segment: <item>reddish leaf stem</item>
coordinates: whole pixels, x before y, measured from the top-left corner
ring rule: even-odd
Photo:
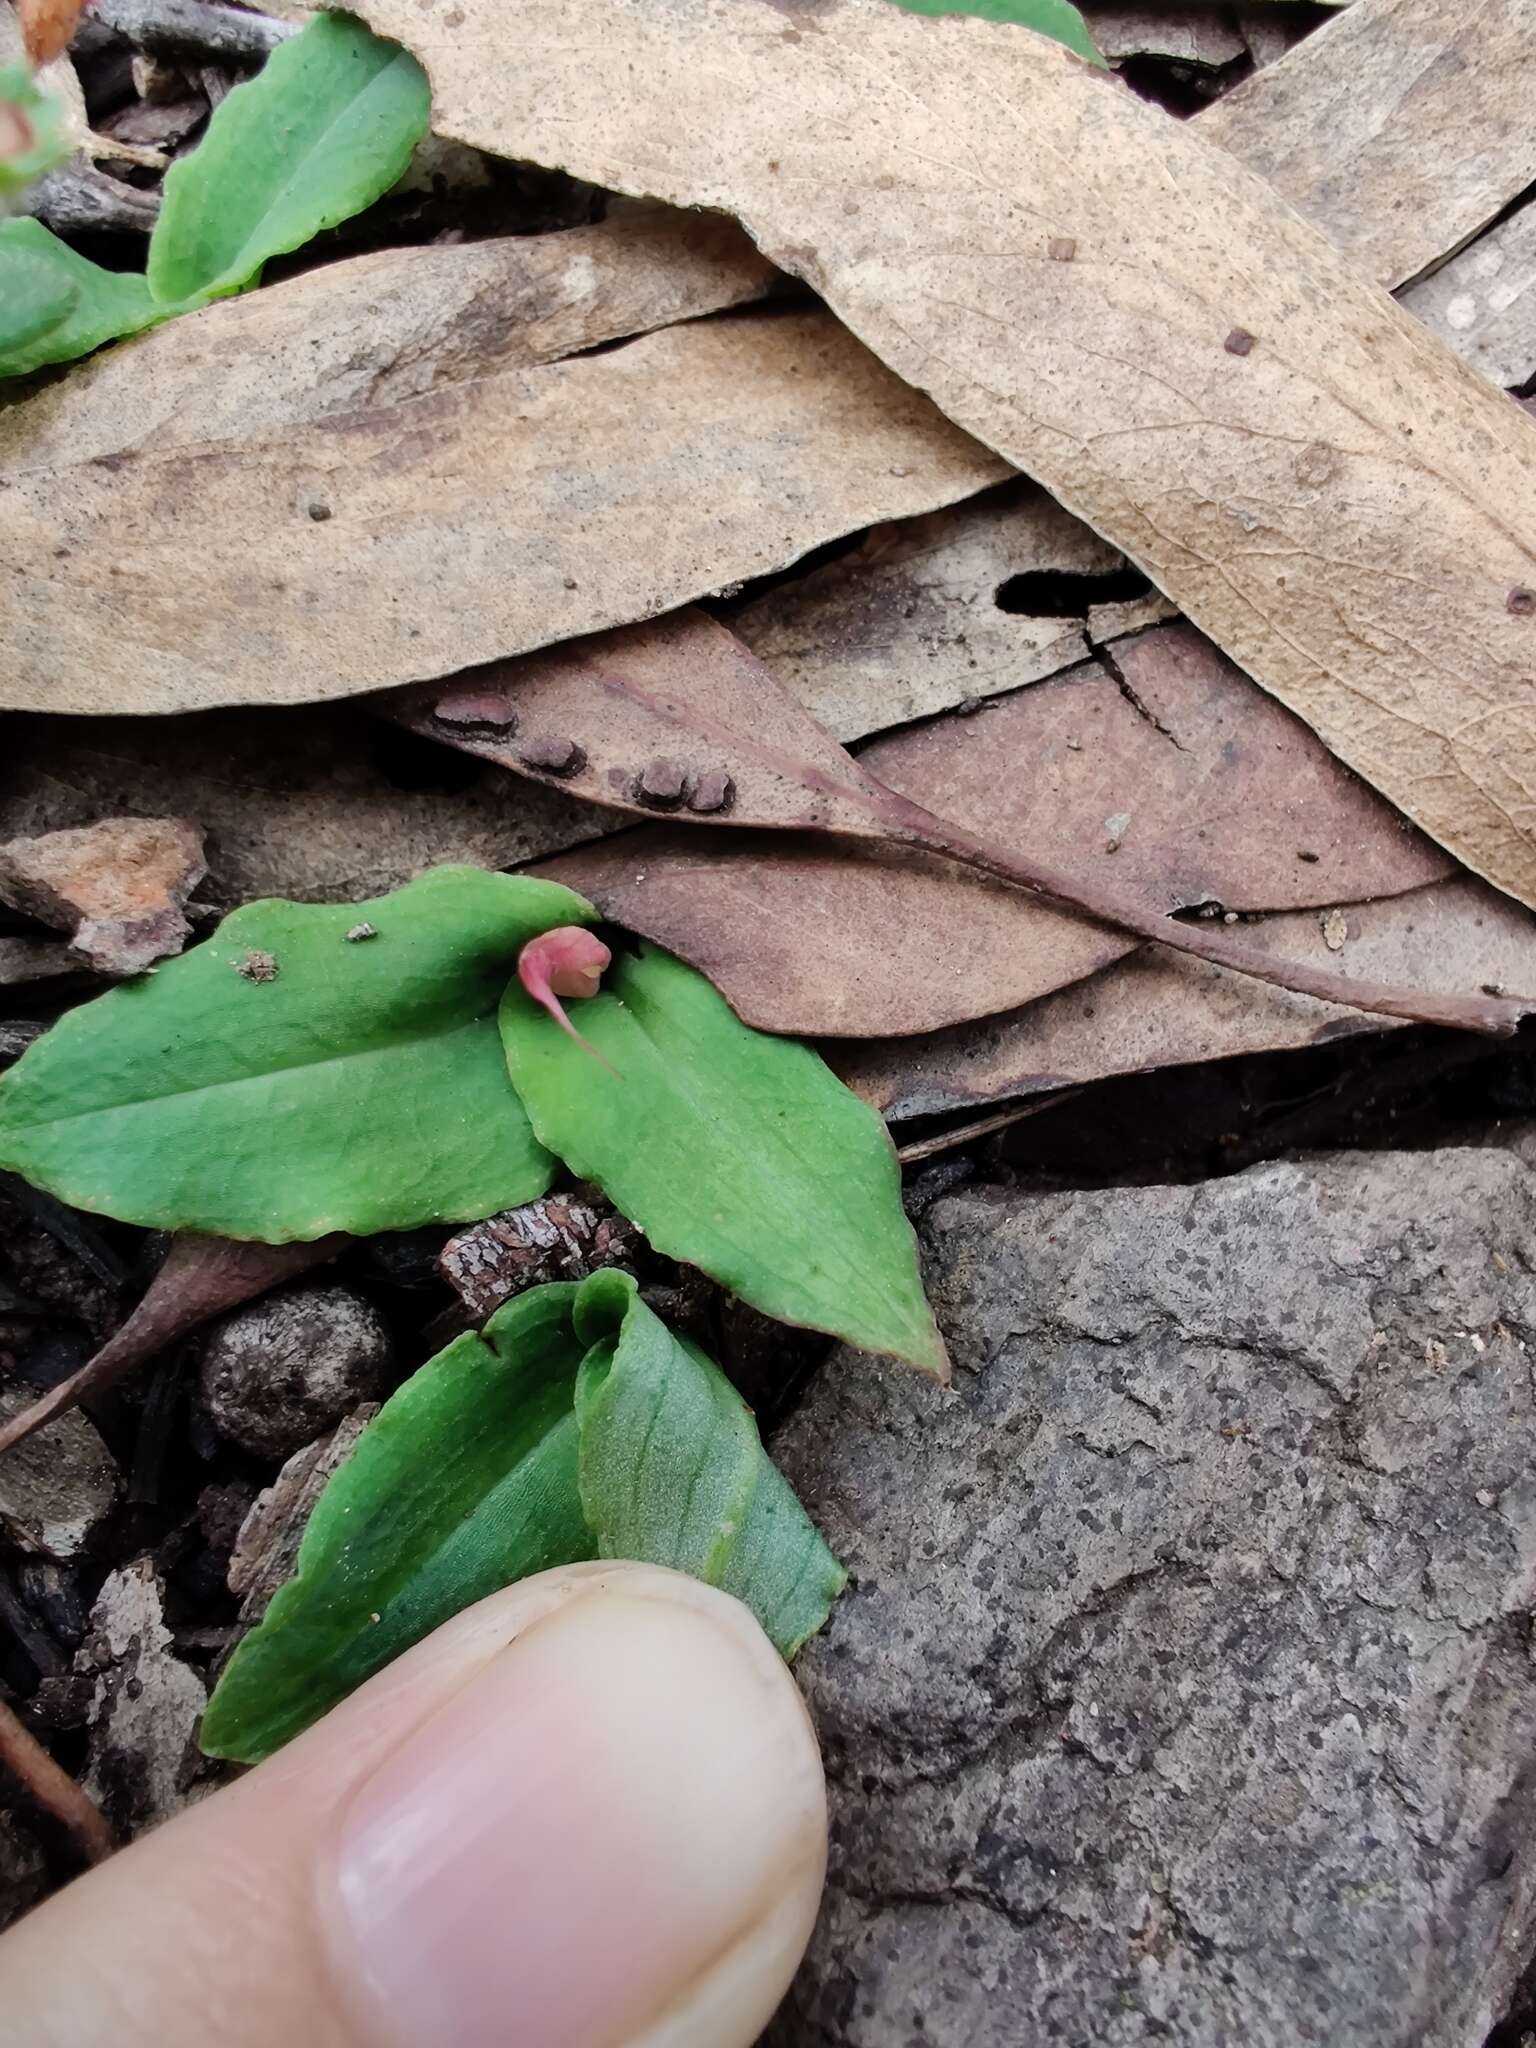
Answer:
[[[0,1765],[8,1769],[39,1807],[67,1828],[87,1862],[94,1864],[104,1861],[118,1846],[112,1828],[96,1804],[39,1743],[6,1703],[0,1700]]]

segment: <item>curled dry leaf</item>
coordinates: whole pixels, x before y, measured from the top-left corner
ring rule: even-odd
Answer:
[[[1348,13],[1201,114],[1201,133],[1237,155],[1348,253],[1367,277],[1391,286],[1412,278],[1473,235],[1536,178],[1536,138],[1528,113],[1536,84],[1536,18],[1524,0],[1489,0],[1476,8],[1446,7],[1441,0],[1358,0]]]
[[[0,603],[15,622],[2,698],[12,706],[62,711],[170,711],[231,702],[301,702],[444,672],[616,620],[651,615],[701,591],[781,567],[849,528],[949,504],[1006,475],[1006,466],[951,427],[822,311],[784,311],[675,326],[606,352],[509,370],[293,427],[186,445],[157,437],[82,460],[32,461],[26,404],[7,417],[0,481]],[[188,380],[161,357],[180,406],[195,414],[213,367]],[[198,347],[195,325],[224,311],[218,307],[176,323],[178,344]],[[142,401],[152,417],[168,404],[149,379]],[[121,588],[144,600],[125,612]]]
[[[1093,661],[964,717],[952,715],[866,747],[859,765],[928,809],[1031,857],[1106,876],[1163,912],[1215,902],[1233,910],[1283,910],[1401,892],[1449,873],[1452,863],[1330,757],[1310,732],[1256,688],[1190,627],[1178,623],[1115,644],[1116,676]],[[739,847],[727,835],[668,826],[610,839],[542,864],[538,872],[587,894],[606,914],[670,948],[706,972],[745,1019],[762,1029],[805,1035],[882,1036],[921,1032],[1022,1004],[1094,972],[1135,943],[933,857],[753,835]]]
[[[1148,948],[1019,1011],[926,1036],[828,1047],[828,1058],[847,1084],[892,1120],[956,1110],[1120,1073],[1307,1046],[1355,1033],[1388,1028],[1386,1020],[1249,980],[1203,963]],[[1267,920],[1244,934],[1256,945],[1301,959],[1328,960],[1343,972],[1390,980],[1422,980],[1435,989],[1536,985],[1536,928],[1527,914],[1482,884],[1462,876],[1383,901],[1343,906],[1348,935],[1340,955],[1329,955],[1315,912],[1294,912]]]
[[[0,842],[0,901],[71,934],[70,954],[76,961],[103,974],[135,975],[160,958],[180,951],[190,931],[184,908],[206,871],[202,829],[187,818],[106,818],[93,825]]]
[[[89,1394],[106,1387],[215,1314],[228,1310],[335,1256],[347,1239],[339,1233],[309,1242],[276,1246],[190,1234],[175,1237],[144,1297],[120,1327],[83,1366],[29,1404],[20,1406],[0,1423],[0,1457]]]
[[[369,20],[428,52],[439,126],[476,145],[515,152],[619,189],[734,211],[769,255],[808,279],[895,371],[932,395],[951,418],[1043,483],[1134,560],[1255,678],[1314,726],[1326,743],[1467,864],[1525,900],[1536,901],[1536,837],[1529,828],[1536,755],[1527,688],[1536,622],[1508,601],[1536,577],[1536,436],[1255,176],[1049,41],[978,20],[923,21],[876,0],[835,0],[806,33],[765,0],[690,0],[662,11],[639,0],[551,0],[537,42],[496,66],[485,55],[516,30],[494,0],[370,0]],[[736,118],[713,118],[734,79]]]
[[[16,0],[16,12],[21,25],[26,53],[34,66],[45,66],[60,58],[68,47],[87,0]]]

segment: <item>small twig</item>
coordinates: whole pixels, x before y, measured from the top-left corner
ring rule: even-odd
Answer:
[[[22,198],[22,209],[55,232],[66,235],[83,232],[120,232],[148,234],[155,226],[160,204],[159,194],[130,186],[82,160],[63,166],[43,176]]]
[[[1001,1130],[1082,1094],[1085,1088],[1080,1085],[1056,1090],[973,1122],[899,1148],[896,1156],[902,1165],[910,1165]]]
[[[118,1847],[112,1828],[93,1800],[55,1761],[4,1701],[0,1701],[0,1764],[9,1770],[39,1807],[67,1829],[88,1863],[102,1863]]]
[[[188,53],[247,61],[262,58],[296,30],[293,25],[254,11],[218,4],[218,0],[96,0],[91,12],[97,21],[125,36],[135,47],[154,52]]]

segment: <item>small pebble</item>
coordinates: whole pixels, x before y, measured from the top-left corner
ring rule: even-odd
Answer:
[[[335,1284],[305,1284],[285,1289],[233,1312],[212,1326],[202,1345],[201,1388],[206,1411],[220,1435],[255,1454],[284,1458],[333,1426],[360,1403],[381,1399],[390,1387],[393,1349],[388,1327],[372,1304],[351,1288]]]
[[[687,799],[688,809],[696,814],[707,815],[728,811],[734,802],[735,792],[733,779],[723,771],[707,770],[698,775],[694,780]]]
[[[279,971],[275,956],[265,950],[251,949],[235,964],[235,971],[243,978],[254,983],[269,983],[275,979]]]
[[[575,740],[563,735],[532,735],[518,746],[518,760],[525,766],[558,776],[577,775],[587,764],[587,755]]]
[[[650,808],[661,809],[674,809],[684,800],[687,784],[686,772],[681,763],[666,757],[656,757],[635,778],[634,793],[636,800]]]
[[[354,925],[347,930],[345,938],[348,943],[359,943],[377,937],[377,928],[368,922],[364,921]]]

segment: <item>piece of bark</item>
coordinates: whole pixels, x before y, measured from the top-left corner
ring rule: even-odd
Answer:
[[[181,949],[191,929],[183,910],[206,873],[201,827],[186,818],[107,818],[87,827],[0,842],[0,901],[70,935],[70,953],[80,964],[106,975],[131,976]]]
[[[206,1413],[217,1433],[255,1455],[275,1459],[293,1454],[362,1403],[382,1398],[391,1381],[394,1353],[390,1327],[371,1302],[354,1289],[337,1284],[312,1282],[286,1287],[214,1321],[201,1340],[200,1387]]]
[[[765,0],[691,0],[663,11],[633,0],[554,0],[536,45],[488,62],[513,30],[493,0],[369,0],[372,24],[426,51],[441,130],[672,203],[729,206],[771,257],[808,280],[887,363],[1119,546],[1247,671],[1312,725],[1324,742],[1468,865],[1524,900],[1536,900],[1536,837],[1528,828],[1536,755],[1528,686],[1536,622],[1510,600],[1536,576],[1536,435],[1255,175],[1055,44],[977,19],[922,20],[877,0],[836,0],[806,33]],[[1536,30],[1513,22],[1500,90]],[[737,119],[718,122],[719,96],[738,81]]]
[[[1082,10],[1094,40],[1103,55],[1112,62],[1145,56],[1217,70],[1245,55],[1248,48],[1228,12],[1203,0],[1187,6],[1142,6],[1121,4],[1121,0],[1086,0]]]
[[[136,149],[163,152],[178,148],[209,115],[208,101],[199,94],[161,103],[135,102],[105,118],[102,125],[103,135],[114,143],[133,145]]]
[[[637,1230],[605,1203],[570,1194],[554,1194],[478,1222],[449,1239],[439,1255],[438,1269],[478,1325],[505,1302],[533,1285],[585,1278],[600,1268],[631,1261],[643,1242]]]
[[[115,1506],[120,1490],[120,1473],[99,1433],[82,1414],[65,1414],[49,1422],[28,1441],[8,1448],[0,1458],[0,1523],[23,1548],[60,1561],[81,1553],[94,1529]],[[0,1388],[0,1430],[26,1411],[33,1398],[31,1390],[12,1384]]]
[[[28,716],[12,720],[0,768],[0,802],[13,829],[47,833],[114,814],[153,816],[178,806],[197,818],[207,833],[209,871],[197,899],[224,911],[269,894],[304,901],[350,901],[396,889],[426,867],[456,861],[496,869],[519,864],[612,830],[612,815],[553,791],[423,748],[414,750],[357,706],[321,706],[220,711],[167,720]],[[12,973],[29,977],[68,971],[68,955],[52,943],[0,939],[0,982],[6,978],[7,948],[18,949]]]
[[[970,830],[1074,872],[1101,875],[1164,912],[1213,902],[1234,910],[1285,909],[1398,892],[1446,874],[1452,864],[1329,756],[1313,737],[1182,622],[1116,644],[1120,681],[1092,662],[963,717],[953,714],[866,747],[859,764],[910,799]],[[1030,1002],[1120,958],[1135,942],[930,856],[667,827],[605,840],[539,865],[538,872],[580,890],[609,916],[676,952],[706,973],[743,1017],[758,1028],[801,1035],[895,1037]]]
[[[846,1354],[832,1361],[773,1444],[774,1456],[853,1581],[795,1665],[827,1757],[832,1845],[827,1892],[806,1962],[765,2042],[775,2048],[1036,2048],[1172,2048],[1483,2048],[1536,1935],[1535,1675],[1525,1642],[1536,1571],[1536,1500],[1529,1455],[1536,1414],[1526,1342],[1536,1303],[1527,1257],[1536,1208],[1531,1171],[1507,1150],[1332,1154],[1187,1186],[1116,1187],[1036,1196],[989,1188],[940,1198],[920,1225],[927,1277],[958,1368],[953,1393]]]
[[[1015,577],[1091,585],[1125,567],[1121,558],[1038,488],[1020,480],[955,508],[872,531],[853,551],[765,595],[732,615],[732,628],[824,727],[844,742],[1040,679],[1085,658],[1086,594],[1075,613],[1034,613],[1001,607],[1002,586]]]
[[[292,1575],[302,1534],[314,1506],[337,1469],[343,1463],[377,1409],[366,1403],[340,1422],[334,1430],[289,1457],[271,1486],[259,1493],[239,1530],[227,1569],[229,1590],[241,1598],[238,1633],[243,1634],[259,1621],[274,1592]]]
[[[1147,949],[1016,1011],[925,1036],[826,1047],[827,1056],[846,1083],[892,1121],[963,1109],[1117,1074],[1315,1045],[1343,1036],[1392,1028],[1389,1020],[1260,984],[1205,964]],[[1536,985],[1536,923],[1485,885],[1466,878],[1438,883],[1389,900],[1341,906],[1347,933],[1341,952],[1330,955],[1315,912],[1294,912],[1245,928],[1246,939],[1282,954],[1317,959],[1373,979],[1424,981],[1430,988]]]
[[[153,229],[160,209],[160,193],[129,185],[79,156],[42,176],[20,196],[18,210],[33,217],[62,237],[99,233],[149,234]]]
[[[1357,4],[1276,64],[1269,65],[1199,116],[1201,135],[1227,148],[1319,226],[1371,279],[1392,287],[1416,276],[1472,235],[1536,178],[1536,134],[1528,114],[1536,86],[1536,20],[1525,0],[1488,0],[1473,9],[1446,5],[1443,0],[1357,0]]]
[[[0,1808],[0,1933],[11,1925],[42,1897],[47,1887],[47,1866],[41,1845],[7,1808]]]
[[[186,1803],[190,1787],[202,1765],[192,1739],[208,1693],[198,1674],[173,1654],[173,1639],[163,1614],[163,1588],[151,1562],[145,1558],[112,1572],[103,1584],[90,1617],[90,1632],[77,1657],[77,1670],[93,1679],[88,1752],[82,1784],[126,1839],[169,1818]]]
[[[183,447],[152,442],[104,459],[31,467],[24,405],[8,416],[0,506],[0,600],[15,623],[3,693],[11,705],[67,711],[168,711],[230,701],[299,702],[429,676],[620,619],[650,616],[699,591],[781,567],[849,528],[954,502],[1006,474],[1005,465],[947,423],[822,311],[734,315],[670,328],[604,353],[508,371],[281,432]],[[184,378],[180,366],[202,344],[185,328],[224,309],[177,322],[172,403],[193,408],[215,365]],[[162,412],[168,393],[146,385],[140,399],[147,416]]]
[[[1405,289],[1400,301],[1476,370],[1503,386],[1525,385],[1536,373],[1536,204],[1529,204],[1488,231],[1431,275]]]
[[[394,421],[407,443],[414,423],[430,426],[431,408],[396,413],[394,408],[632,335],[761,298],[778,274],[731,221],[651,207],[628,212],[620,220],[554,234],[380,251],[327,264],[256,292],[232,297],[98,357],[0,419],[0,473],[83,463],[297,433],[307,427],[371,412]],[[315,443],[316,477],[326,468],[324,439]]]

